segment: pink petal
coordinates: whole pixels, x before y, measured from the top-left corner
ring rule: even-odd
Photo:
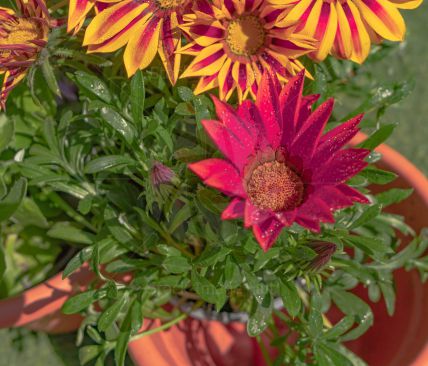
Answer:
[[[300,206],[297,210],[297,217],[304,217],[318,221],[327,222],[334,222],[334,218],[331,212],[331,208],[326,205],[320,198],[313,194],[307,198],[306,202]]]
[[[311,167],[318,167],[329,160],[333,155],[345,145],[355,136],[358,131],[356,127],[361,120],[362,116],[361,115],[346,122],[341,125],[330,131],[324,136],[321,139],[321,141],[316,150],[310,164]]]
[[[297,216],[296,218],[296,222],[301,226],[306,228],[314,232],[318,233],[320,232],[320,228],[319,221],[307,217],[301,216]]]
[[[246,99],[238,108],[237,112],[240,118],[245,122],[246,126],[250,129],[255,141],[255,147],[262,149],[269,144],[267,138],[264,126],[259,111],[252,101]]]
[[[329,99],[320,106],[311,114],[293,142],[290,151],[290,155],[298,156],[305,160],[309,160],[312,156],[314,150],[317,145],[323,130],[332,112],[334,101],[333,99]]]
[[[251,127],[248,127],[244,121],[240,117],[237,112],[235,112],[231,106],[221,101],[214,96],[211,97],[213,101],[216,109],[217,116],[220,120],[237,138],[241,143],[247,150],[246,155],[251,155],[254,149],[255,141],[252,132]]]
[[[312,107],[315,102],[319,99],[320,95],[318,94],[313,94],[315,95],[311,95],[303,97],[301,104],[299,113],[299,117],[296,126],[296,132],[298,132],[304,124],[309,117],[312,112]]]
[[[304,76],[305,70],[303,70],[290,80],[282,90],[279,97],[280,99],[280,104],[282,108],[282,123],[283,128],[282,141],[282,145],[287,147],[294,139],[296,130],[296,126],[299,116],[301,105],[302,96],[304,81]]]
[[[335,186],[323,186],[318,189],[315,193],[327,206],[333,209],[338,209],[348,207],[352,205],[352,200],[344,194],[338,189]]]
[[[355,189],[345,184],[340,184],[335,187],[340,191],[340,192],[353,201],[366,204],[370,203],[370,201],[361,193]]]
[[[246,200],[245,204],[244,215],[244,225],[245,227],[249,227],[256,224],[260,224],[262,222],[267,220],[272,217],[271,213],[265,210],[261,210],[255,206],[249,201],[251,200]]]
[[[364,149],[348,149],[337,152],[334,156],[324,167],[314,174],[312,182],[320,184],[332,184],[334,185],[345,181],[353,176],[367,166],[367,163],[363,160],[371,151]]]
[[[271,248],[281,231],[283,227],[281,223],[274,218],[265,221],[261,224],[253,226],[253,232],[256,239],[261,247],[265,252]]]
[[[236,219],[244,216],[245,201],[242,200],[238,198],[234,198],[228,206],[222,213],[221,217],[223,220],[227,220]]]
[[[259,109],[265,129],[267,138],[273,148],[275,149],[279,146],[281,135],[281,116],[278,96],[277,87],[272,79],[272,77],[269,73],[265,72],[262,77],[258,90],[256,101],[257,108]]]
[[[221,123],[217,121],[211,120],[203,120],[202,123],[207,133],[223,154],[227,158],[241,171],[247,160],[248,156],[251,151],[249,148],[243,145],[238,137],[236,136],[227,128]]]
[[[242,181],[236,169],[231,164],[224,160],[215,158],[213,158],[193,163],[188,165],[189,169],[191,170],[203,180],[205,184],[217,189],[230,196],[235,196],[246,197],[246,195],[242,183]]]
[[[275,217],[286,227],[288,227],[292,225],[295,220],[296,216],[296,209],[292,210],[283,212],[279,212],[275,213]]]

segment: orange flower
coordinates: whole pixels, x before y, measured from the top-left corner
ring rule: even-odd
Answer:
[[[398,9],[414,9],[421,4],[423,0],[298,0],[284,2],[284,0],[268,0],[272,6],[280,10],[287,10],[288,14],[279,22],[279,26],[288,26],[292,24],[297,24],[297,30],[306,35],[316,38],[320,43],[317,51],[310,54],[317,61],[323,61],[329,53],[343,59],[349,59],[361,64],[367,57],[370,50],[371,42],[379,43],[383,39],[394,41],[402,41],[406,31],[405,23]]]
[[[314,39],[300,34],[295,34],[294,27],[278,28],[277,23],[281,18],[282,12],[275,9],[262,0],[214,0],[210,2],[206,0],[200,0],[195,3],[194,12],[185,16],[186,23],[180,27],[189,35],[191,42],[181,49],[180,53],[195,56],[194,60],[180,77],[201,77],[194,94],[202,93],[210,89],[218,87],[221,100],[228,100],[236,89],[240,102],[250,95],[254,98],[263,73],[266,70],[277,76],[282,83],[304,68],[297,58],[316,49]]]
[[[4,75],[3,82],[0,94],[0,107],[4,109],[6,100],[10,92],[25,76],[28,69],[36,60],[40,51],[47,43],[47,39],[50,27],[49,15],[45,3],[41,0],[15,0],[19,9],[19,14],[8,8],[0,8],[0,74]]]
[[[91,22],[86,31],[84,39],[84,45],[88,46],[88,52],[113,52],[126,45],[124,56],[124,63],[129,77],[139,69],[143,69],[149,66],[158,52],[163,63],[169,79],[174,85],[178,77],[181,55],[174,53],[181,45],[181,31],[178,26],[182,21],[182,15],[191,0],[125,0],[112,5],[98,13]]]

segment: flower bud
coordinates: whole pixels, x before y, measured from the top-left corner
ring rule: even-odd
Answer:
[[[328,263],[335,252],[337,247],[335,243],[320,241],[315,241],[308,244],[308,247],[316,252],[317,256],[310,262],[308,268],[314,271],[318,271]]]

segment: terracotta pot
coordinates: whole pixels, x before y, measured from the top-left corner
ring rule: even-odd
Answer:
[[[256,342],[247,336],[244,325],[237,323],[225,325],[215,321],[186,320],[168,330],[144,337],[129,344],[129,353],[137,366],[213,366],[246,365],[250,366],[265,365]],[[374,326],[360,339],[347,345],[372,366],[428,366],[428,284],[422,284],[416,272],[397,271],[395,278],[397,282],[397,299],[395,316],[391,318],[387,314],[383,301],[372,306],[375,316]],[[404,215],[408,224],[417,232],[427,225],[428,209],[428,182],[422,173],[404,157],[386,145],[382,145],[376,150],[383,155],[380,167],[396,172],[400,176],[395,182],[386,187],[382,186],[373,187],[374,191],[381,191],[393,187],[407,188],[413,187],[415,191],[411,197],[402,203],[389,207],[387,211]],[[358,134],[352,142],[353,146],[367,138],[364,134]],[[411,238],[403,238],[403,245],[407,244]],[[160,324],[157,320],[153,327]]]
[[[394,273],[396,284],[396,308],[393,318],[386,313],[386,307],[383,300],[375,304],[368,302],[371,306],[374,313],[374,325],[359,339],[348,344],[349,347],[367,362],[371,366],[428,366],[428,283],[422,284],[416,271],[407,272],[403,270],[399,270]],[[380,168],[393,171],[400,176],[397,180],[386,186],[373,186],[372,191],[379,192],[389,188],[413,188],[414,192],[409,198],[398,204],[388,207],[386,211],[404,216],[407,222],[418,234],[423,227],[428,227],[428,180],[414,165],[397,152],[386,145],[382,145],[375,150],[382,154]],[[362,134],[358,134],[352,144],[358,144],[367,137]],[[367,290],[360,288],[356,290],[360,296],[367,298]],[[410,243],[411,237],[401,237],[403,245]]]
[[[93,277],[93,273],[89,270],[88,266],[83,266],[68,278],[63,280],[62,277],[62,272],[41,284],[30,289],[17,296],[0,301],[0,328],[7,328],[24,326],[31,329],[53,333],[63,333],[72,331],[77,329],[83,319],[78,315],[63,315],[60,310],[64,302],[72,295],[84,289]]]

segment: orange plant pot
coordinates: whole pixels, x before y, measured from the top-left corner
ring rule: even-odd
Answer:
[[[129,353],[137,366],[233,366],[237,365],[262,366],[264,362],[257,343],[246,334],[245,325],[237,323],[226,325],[216,321],[203,321],[188,319],[167,330],[136,340],[129,345]],[[417,273],[400,270],[394,275],[397,282],[397,295],[396,310],[393,317],[388,316],[383,301],[372,305],[375,318],[374,326],[361,338],[347,345],[371,366],[428,366],[428,284],[422,284]],[[374,192],[393,187],[407,188],[412,187],[415,191],[410,198],[399,204],[389,207],[388,211],[405,216],[407,222],[417,233],[428,224],[428,180],[414,165],[393,149],[384,144],[375,149],[383,155],[379,166],[399,174],[399,178],[388,187],[382,186],[374,187]],[[362,132],[354,138],[351,145],[355,145],[367,138]],[[407,245],[411,238],[403,238],[403,244]],[[157,320],[155,326],[160,324]]]

